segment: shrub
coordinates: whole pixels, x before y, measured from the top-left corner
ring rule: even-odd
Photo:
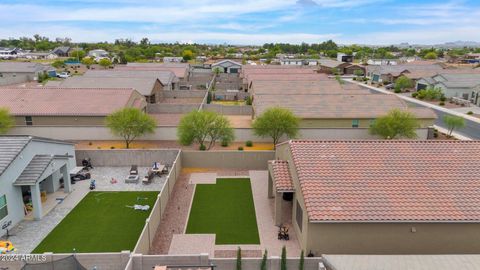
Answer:
[[[419,93],[415,92],[413,94],[412,92],[412,97],[415,98],[419,95],[417,94]]]
[[[397,93],[401,93],[401,90],[397,88],[395,88],[394,92]]]
[[[112,150],[116,148],[113,146],[111,146],[110,149],[112,149]]]
[[[473,111],[469,111],[468,110],[467,115],[473,115]]]
[[[284,246],[282,247],[281,260],[281,270],[287,270],[287,262],[286,247]]]
[[[252,147],[253,146],[253,142],[249,140],[247,141],[246,142],[246,146],[248,147]]]
[[[445,104],[446,103],[442,101],[440,102],[439,103],[440,106],[444,106]]]
[[[245,100],[247,106],[248,105],[252,105],[252,97],[251,96],[247,96]]]
[[[304,270],[304,252],[302,249],[300,256],[299,266],[299,270]]]
[[[440,98],[440,101],[444,102],[448,99],[446,97],[442,95]]]
[[[418,97],[419,99],[434,100],[440,100],[445,95],[441,92],[443,91],[439,88],[433,88],[432,87],[418,91]]]
[[[243,151],[245,149],[241,146],[239,146],[238,149],[239,151]]]
[[[212,96],[211,92],[208,92],[207,97],[207,104],[210,104],[212,100]]]
[[[433,136],[434,138],[438,138],[438,133],[434,133]]]
[[[96,148],[99,150],[102,148],[99,146]]]
[[[91,142],[88,143],[89,147],[90,146],[94,144]]]
[[[202,144],[201,144],[199,148],[200,151],[205,151],[206,150],[206,146]]]
[[[263,255],[260,267],[260,270],[267,270],[267,260],[268,254],[266,249]]]
[[[242,268],[242,260],[241,249],[242,248],[238,247],[237,252],[236,268],[236,270],[241,270]]]
[[[229,144],[229,142],[225,140],[222,140],[221,143],[222,148],[223,147],[227,147]]]

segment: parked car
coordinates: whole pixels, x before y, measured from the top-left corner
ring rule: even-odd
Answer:
[[[70,74],[67,72],[62,72],[56,75],[58,76],[56,77],[61,78],[66,78],[70,77]]]
[[[385,85],[385,88],[388,90],[394,89],[395,85],[396,84],[393,83]]]

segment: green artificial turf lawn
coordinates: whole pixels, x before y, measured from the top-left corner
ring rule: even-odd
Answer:
[[[224,179],[218,178],[216,184],[197,184],[191,209],[186,232],[189,234],[216,234],[216,244],[260,244],[250,180],[243,178],[238,179],[228,178]]]
[[[98,252],[116,252],[124,250],[133,250],[157,197],[158,192],[90,192],[80,202],[31,253],[55,252],[56,253],[71,253],[75,247],[77,253]],[[135,210],[125,206],[128,205],[132,206],[135,204],[146,205],[150,205],[150,211]]]

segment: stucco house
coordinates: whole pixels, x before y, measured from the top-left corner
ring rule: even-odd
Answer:
[[[11,228],[24,219],[40,219],[58,203],[56,198],[63,198],[72,191],[69,173],[75,166],[75,158],[74,143],[30,136],[0,136],[0,236],[6,234],[7,230]]]
[[[14,118],[16,127],[23,127],[30,128],[27,134],[33,134],[34,130],[30,127],[50,127],[105,126],[105,117],[117,110],[127,107],[133,107],[145,111],[146,109],[146,102],[143,96],[134,89],[122,88],[97,89],[93,88],[5,88],[0,88],[0,107],[8,108],[10,113]],[[21,132],[13,128],[11,132]],[[54,137],[56,134],[52,134],[47,137]],[[60,131],[51,130],[52,133]]]
[[[225,73],[236,73],[234,74],[240,73],[242,66],[242,64],[232,60],[226,59],[212,64],[212,70],[218,69],[222,72]]]
[[[326,59],[322,59],[320,60],[319,61],[320,71],[324,73],[331,74],[337,73],[340,75],[354,75],[357,71],[357,70],[362,72],[362,74],[365,74],[365,67],[364,67],[360,65],[353,64],[350,62],[343,62],[334,60]]]
[[[65,46],[61,46],[53,49],[52,52],[53,53],[60,57],[68,57],[70,52],[72,51],[71,47]]]
[[[440,74],[430,77],[425,77],[417,81],[416,86],[417,91],[431,87],[440,88],[444,94],[447,98],[458,97],[463,99],[468,100],[474,104],[480,106],[480,72],[475,73],[464,73],[460,74],[452,73],[444,73]]]
[[[169,71],[173,72],[180,81],[184,83],[188,81],[190,77],[190,64],[186,63],[127,63],[127,65],[117,65],[114,69],[121,70],[133,70],[156,71]]]
[[[140,70],[114,69],[112,70],[89,70],[82,76],[94,79],[100,81],[106,78],[112,78],[135,79],[151,79],[152,82],[158,79],[162,85],[162,90],[179,90],[179,78],[175,76],[174,72],[167,70]]]
[[[480,141],[429,141],[383,140],[379,141],[290,141],[277,145],[275,160],[269,162],[268,196],[274,199],[275,223],[282,224],[291,219],[293,227],[302,249],[315,255],[328,254],[474,254],[480,252],[480,210],[478,202],[480,198],[480,177],[478,172],[471,169],[480,166]]]
[[[56,70],[51,66],[45,65],[39,63],[21,62],[0,62],[0,86],[7,85],[23,83],[31,81],[36,81],[40,73],[48,72]]]

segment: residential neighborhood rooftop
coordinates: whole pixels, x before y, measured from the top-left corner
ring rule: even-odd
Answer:
[[[132,78],[138,79],[142,78],[159,79],[162,84],[165,85],[178,81],[174,73],[168,70],[138,70],[132,69],[134,70],[124,69],[116,69],[112,70],[90,70],[85,73],[82,77],[100,78],[104,79],[105,78],[121,78],[134,79]],[[98,81],[102,81],[99,78]]]
[[[136,100],[140,99],[135,96],[140,96],[134,89],[116,88],[105,89],[97,88],[0,88],[0,106],[8,108],[11,114],[15,116],[105,116],[119,109],[137,104]]]
[[[478,190],[480,186],[480,172],[471,169],[480,166],[480,141],[409,141],[395,140],[373,141],[297,141],[293,140],[282,144],[288,144],[300,183],[301,191],[304,198],[309,220],[315,222],[453,222],[480,222],[480,194]]]

